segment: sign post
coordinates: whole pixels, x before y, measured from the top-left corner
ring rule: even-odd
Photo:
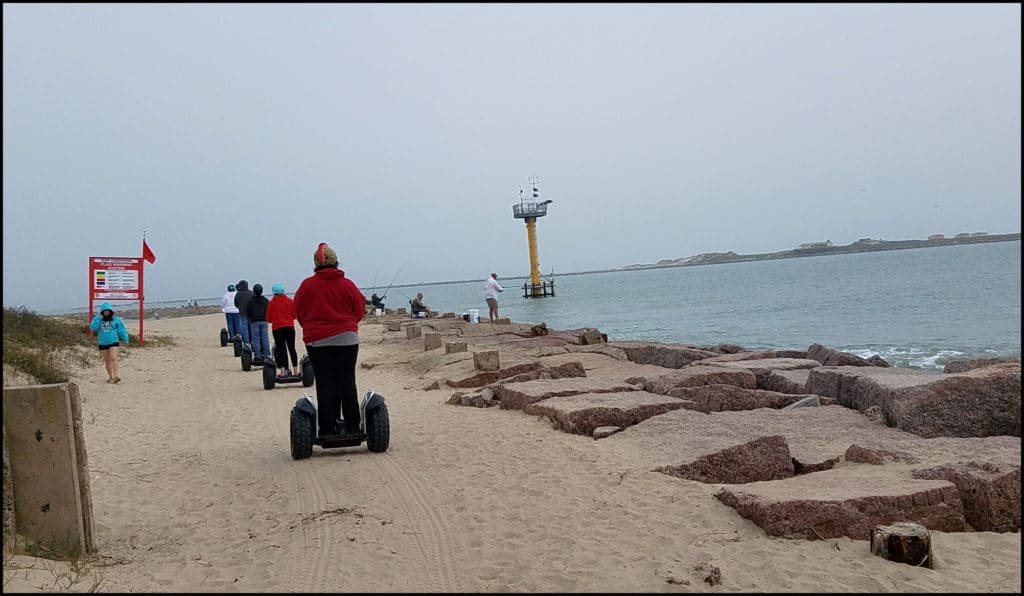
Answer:
[[[135,257],[89,257],[89,280],[90,285],[89,302],[89,312],[90,320],[95,314],[94,305],[95,301],[126,300],[137,300],[139,304],[139,344],[143,346],[143,259]]]

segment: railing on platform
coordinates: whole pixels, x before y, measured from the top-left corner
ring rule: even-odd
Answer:
[[[523,284],[524,298],[555,296],[555,284],[554,279],[543,281],[539,284],[535,284],[528,282]]]

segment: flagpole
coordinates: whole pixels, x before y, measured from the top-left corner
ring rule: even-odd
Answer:
[[[143,256],[140,268],[139,293],[139,327],[140,331],[139,336],[139,343],[140,347],[144,345],[144,306],[144,272],[146,261],[143,250]],[[143,246],[145,246],[145,230],[143,230]]]

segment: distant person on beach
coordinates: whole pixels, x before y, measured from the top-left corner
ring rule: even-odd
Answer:
[[[418,293],[416,297],[410,301],[411,310],[413,315],[415,315],[421,312],[428,312],[429,307],[422,302],[424,297],[423,293]]]
[[[120,317],[116,316],[109,302],[103,302],[100,307],[100,313],[94,316],[90,324],[90,329],[97,334],[98,347],[101,353],[108,376],[107,384],[121,383],[117,361],[120,342],[124,342],[126,346],[129,341],[129,335]]]
[[[338,267],[337,253],[325,243],[320,243],[313,254],[314,274],[302,281],[294,296],[296,318],[302,328],[306,350],[312,364],[317,391],[318,411],[317,417],[320,436],[337,434],[358,435],[360,431],[360,415],[355,372],[359,345],[358,327],[365,314],[365,297],[354,283]],[[339,413],[343,414],[344,428],[338,428]]]
[[[266,318],[271,325],[274,339],[275,352],[274,356],[278,371],[278,377],[293,375],[292,369],[299,374],[298,358],[295,343],[296,334],[294,325],[295,317],[294,301],[286,295],[284,283],[275,283],[272,288],[273,296],[266,310]],[[288,367],[288,358],[290,354],[292,368]]]
[[[384,312],[385,307],[384,303],[377,293],[373,293],[370,300],[371,303],[375,309],[379,309]]]
[[[236,292],[234,284],[228,284],[227,290],[222,299],[222,312],[225,314],[227,327],[226,328],[229,338],[234,338],[236,334],[240,333],[239,329],[240,325],[239,310],[235,305],[234,300]]]
[[[493,323],[498,319],[498,294],[504,290],[498,282],[496,273],[492,272],[489,278],[485,281],[484,290],[484,297],[488,305],[490,321]]]
[[[253,296],[253,292],[249,288],[247,280],[242,279],[236,285],[236,293],[234,303],[239,312],[239,317],[240,333],[242,336],[242,342],[248,345],[251,341],[250,326],[247,311],[247,307]]]
[[[251,343],[253,351],[253,356],[261,361],[269,361],[271,357],[269,341],[267,313],[269,302],[263,294],[263,286],[257,283],[253,287],[253,296],[246,308],[246,313],[249,320]]]

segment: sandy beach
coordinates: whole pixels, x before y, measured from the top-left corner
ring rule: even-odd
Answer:
[[[222,314],[145,321],[145,333],[174,336],[177,346],[124,349],[120,385],[107,385],[98,354],[93,367],[75,373],[83,403],[98,552],[71,590],[86,591],[98,581],[100,591],[173,592],[680,592],[705,591],[888,592],[1019,592],[1021,588],[1021,533],[932,531],[936,569],[887,562],[870,553],[867,541],[849,539],[801,540],[772,537],[714,497],[720,485],[684,480],[654,471],[645,463],[643,441],[599,440],[554,429],[547,419],[517,410],[452,406],[446,403],[456,389],[425,390],[445,374],[436,354],[424,355],[423,339],[410,339],[372,319],[362,323],[358,386],[385,395],[391,416],[391,446],[385,454],[369,453],[365,447],[315,451],[309,460],[294,461],[289,452],[289,410],[304,389],[297,383],[264,390],[259,371],[243,372],[230,347],[219,346]],[[54,582],[53,563],[18,555],[5,560],[5,591],[50,589]],[[499,347],[522,338],[514,334],[492,335],[489,322],[462,336],[472,345]],[[601,378],[596,354],[565,354],[551,349],[550,364],[579,360]],[[721,583],[707,581],[717,567]]]

